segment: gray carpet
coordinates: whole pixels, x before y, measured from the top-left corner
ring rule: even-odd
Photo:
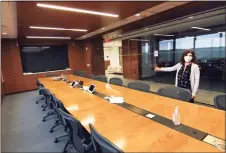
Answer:
[[[55,120],[55,116],[49,117],[46,122],[42,122],[42,117],[46,115],[47,111],[43,112],[41,107],[42,103],[38,104],[35,104],[36,100],[41,99],[37,91],[32,91],[10,95],[4,96],[1,111],[1,151],[4,152],[62,152],[64,145],[66,144],[67,138],[61,138],[58,143],[54,143],[53,141],[55,137],[65,133],[62,126],[58,126],[53,133],[49,133],[49,129],[54,125]],[[70,152],[75,152],[75,150],[71,149]]]

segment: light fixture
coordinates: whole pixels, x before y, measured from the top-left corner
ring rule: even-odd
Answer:
[[[136,14],[134,15],[136,16],[140,16],[140,14],[138,13]]]
[[[173,36],[175,35],[170,35],[158,34],[153,34],[156,36]]]
[[[187,17],[190,19],[191,19],[195,16],[189,16],[191,17]]]
[[[26,38],[33,39],[71,39],[71,37],[55,37],[41,36],[26,36]]]
[[[88,30],[84,29],[71,29],[63,28],[49,27],[43,27],[35,26],[31,26],[29,27],[33,29],[37,29],[50,30],[61,30],[74,31],[86,32]]]
[[[190,28],[196,29],[208,31],[210,31],[210,29],[203,28],[199,27],[192,27]]]
[[[119,35],[120,38],[122,35]]]
[[[148,42],[150,41],[146,39],[131,39],[129,40],[135,41]]]
[[[61,6],[53,5],[38,3],[37,6],[40,7],[48,8],[53,9],[68,11],[75,12],[84,13],[98,15],[104,16],[115,17],[119,17],[119,15],[102,12],[99,12],[87,10],[79,9],[75,8],[65,7]]]
[[[3,33],[1,34],[6,35],[8,33]]]
[[[150,28],[145,28],[145,30],[149,29]]]
[[[101,28],[104,29],[106,28]]]

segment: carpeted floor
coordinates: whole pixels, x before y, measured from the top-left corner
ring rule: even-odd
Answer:
[[[41,108],[42,103],[38,104],[35,104],[36,100],[40,99],[37,91],[32,91],[10,95],[4,96],[1,111],[1,151],[4,152],[62,152],[64,146],[68,138],[62,138],[58,143],[54,143],[53,141],[55,137],[65,133],[62,126],[57,127],[53,133],[49,133],[49,129],[54,125],[55,118],[54,116],[47,118],[47,122],[42,122],[42,117],[46,115],[47,111],[43,112]],[[70,152],[75,152],[75,150],[71,149]]]

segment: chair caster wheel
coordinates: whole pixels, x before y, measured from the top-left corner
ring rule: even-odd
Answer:
[[[38,104],[38,101],[35,103]]]
[[[67,153],[67,150],[63,150],[62,153]]]
[[[54,131],[52,129],[48,132],[53,133]]]
[[[58,143],[59,141],[60,140],[56,139],[55,138],[54,143]]]
[[[42,122],[45,122],[47,120],[43,119]]]

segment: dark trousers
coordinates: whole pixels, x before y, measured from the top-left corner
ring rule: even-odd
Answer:
[[[194,103],[194,99],[191,98],[189,102],[192,103]]]

